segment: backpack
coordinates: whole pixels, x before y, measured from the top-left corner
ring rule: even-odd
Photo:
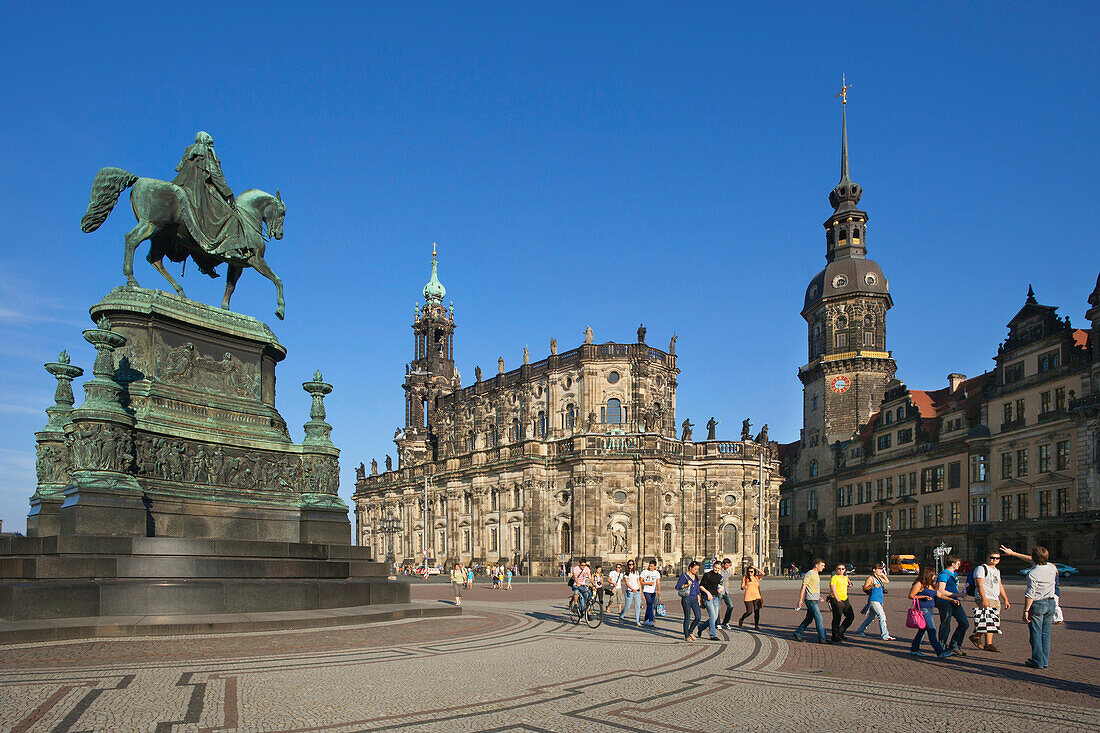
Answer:
[[[575,578],[572,574],[570,574],[566,582],[569,587],[573,587],[574,586]]]
[[[972,597],[977,598],[976,581],[975,573],[977,568],[973,568],[968,574],[966,584],[964,590],[965,595]],[[977,566],[984,568],[985,564]],[[988,574],[988,569],[985,573]]]

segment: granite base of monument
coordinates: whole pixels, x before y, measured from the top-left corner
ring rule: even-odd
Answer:
[[[372,562],[369,549],[352,546],[347,505],[338,497],[338,449],[332,444],[323,399],[332,389],[318,372],[302,385],[313,401],[302,444],[294,444],[275,405],[275,367],[287,353],[268,327],[255,319],[156,290],[119,286],[89,310],[96,327],[83,333],[98,352],[82,405],[75,408],[71,382],[83,373],[65,354],[45,367],[59,382],[47,425],[36,434],[38,486],[31,500],[27,537],[0,538],[0,620],[14,622],[135,615],[300,612],[409,602],[409,585],[387,580],[383,564]]]

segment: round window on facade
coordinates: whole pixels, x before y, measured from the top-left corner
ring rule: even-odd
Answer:
[[[564,381],[564,385],[566,389],[570,389],[572,385],[572,378],[568,376],[567,376]]]
[[[848,325],[848,320],[847,316],[842,314],[843,315],[838,316],[837,320],[837,324],[836,324],[838,328],[846,328]]]
[[[620,375],[617,371],[613,371],[608,374],[608,381],[613,384],[617,383],[620,379]]]
[[[626,501],[627,495],[624,491],[619,490],[614,492],[612,496],[615,501],[621,503]]]
[[[735,495],[729,494],[724,497],[724,503],[727,505],[733,505],[736,501]]]
[[[842,274],[836,276],[832,281],[833,287],[837,289],[842,288],[847,285],[848,281],[847,277]]]
[[[867,273],[865,276],[865,282],[869,285],[873,285],[877,283],[877,279],[874,273]]]

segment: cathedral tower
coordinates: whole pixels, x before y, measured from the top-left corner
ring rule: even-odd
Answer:
[[[405,426],[395,439],[401,463],[419,463],[432,458],[436,444],[435,425],[436,421],[435,408],[437,398],[451,393],[460,386],[460,378],[455,368],[453,356],[453,337],[455,326],[453,316],[453,303],[450,309],[443,306],[446,289],[439,280],[436,248],[433,244],[430,280],[423,289],[424,305],[415,307],[412,328],[414,335],[414,359],[407,365],[404,386],[406,397]]]
[[[887,282],[879,265],[866,257],[867,214],[857,207],[863,191],[849,176],[846,110],[847,85],[841,90],[843,115],[840,180],[828,197],[834,210],[825,223],[827,266],[812,279],[807,289],[802,314],[808,325],[808,362],[798,373],[804,386],[804,445],[808,448],[820,445],[824,457],[824,447],[837,441],[850,439],[878,408],[889,380],[896,372],[896,365],[886,347],[886,311],[893,306]]]

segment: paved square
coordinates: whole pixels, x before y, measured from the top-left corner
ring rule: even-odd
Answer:
[[[405,729],[432,731],[483,730],[802,730],[812,727],[864,730],[1095,730],[1099,667],[1096,637],[1100,592],[1092,589],[1065,590],[1063,601],[1068,623],[1054,628],[1052,666],[1043,672],[1024,668],[1028,640],[1015,605],[1008,613],[999,655],[972,650],[966,658],[942,662],[909,658],[902,589],[888,596],[888,615],[898,642],[859,638],[838,647],[790,641],[790,630],[802,614],[792,611],[797,585],[791,581],[767,581],[761,631],[721,630],[722,642],[681,642],[675,609],[651,631],[609,622],[595,630],[567,623],[562,614],[566,589],[561,583],[517,583],[512,592],[493,591],[481,586],[464,594],[464,616],[312,631],[66,642],[0,647],[0,731],[362,731]],[[450,588],[442,584],[414,585],[414,600],[446,599]],[[1010,599],[1020,598],[1023,588],[1012,587]],[[991,717],[979,720],[975,708]]]

